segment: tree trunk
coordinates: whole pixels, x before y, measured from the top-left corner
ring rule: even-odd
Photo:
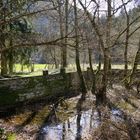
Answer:
[[[61,67],[64,68],[66,67],[66,54],[67,56],[66,51],[66,46],[64,44],[64,38],[63,40],[64,34],[64,28],[63,23],[64,25],[63,21],[63,17],[62,6],[61,0],[58,0],[59,5],[58,9],[59,7],[58,12],[59,12],[59,16],[60,30],[60,35],[62,39],[61,40]],[[67,42],[66,38],[65,41]]]
[[[102,95],[99,95],[103,97],[101,97],[105,102],[106,98],[106,94],[108,81],[109,71],[109,57],[108,56],[109,52],[108,48],[105,48],[104,53],[104,64],[103,73],[102,86],[100,92],[98,93]]]
[[[7,70],[7,65],[6,52],[2,52],[1,55],[1,75],[3,76],[7,75],[8,69]]]
[[[9,54],[9,67],[8,65],[9,69],[9,74],[12,75],[13,73],[14,60],[13,55],[13,50],[12,49],[8,52]],[[11,38],[10,41],[10,47],[12,47],[13,43]]]
[[[69,1],[67,0],[65,2],[65,45],[63,45],[63,67],[66,67],[67,65],[67,41],[68,29],[69,25],[68,27],[68,9]]]
[[[34,63],[31,62],[31,72],[34,72]]]
[[[56,70],[59,66],[57,62],[57,60],[56,56],[57,58],[56,53],[56,48],[54,46],[53,51],[52,53],[52,49],[50,49],[50,53],[53,59],[55,67]]]
[[[104,70],[103,68],[104,72],[103,77],[103,82],[102,80],[103,86],[101,92],[104,92],[100,94],[102,94],[102,99],[105,100],[106,100],[106,93],[108,81],[109,71],[109,65],[110,61],[111,61],[109,48],[111,44],[111,33],[110,35],[111,31],[111,15],[112,17],[111,12],[111,0],[107,0],[108,12],[107,18],[107,22],[106,31],[107,29],[106,34],[106,45],[104,49]]]
[[[98,59],[98,67],[97,68],[99,72],[101,69],[101,54],[100,52]]]
[[[85,99],[85,96],[87,92],[87,90],[84,77],[82,73],[81,67],[80,65],[80,61],[79,57],[80,59],[79,54],[79,45],[78,30],[78,24],[77,13],[76,0],[74,0],[74,8],[75,22],[74,20],[75,24],[75,33],[76,37],[75,40],[75,44],[76,58],[76,64],[77,70],[80,80],[81,90],[82,94],[82,98]]]
[[[12,75],[13,73],[13,68],[14,62],[12,52],[12,50],[9,58],[9,74]]]
[[[98,61],[98,65],[97,70],[100,71],[101,69],[101,45],[99,39],[98,41],[98,48],[99,52]],[[100,16],[99,18],[100,14],[100,10],[98,6],[98,14],[97,12],[98,16],[98,25],[100,25]],[[100,5],[100,0],[98,0],[98,4]]]
[[[92,86],[91,90],[92,94],[94,94],[95,96],[96,86],[96,76],[93,69],[92,64],[92,52],[90,48],[88,48],[89,58],[90,69],[92,74]]]
[[[140,38],[139,40],[138,49],[136,53],[136,55],[134,59],[133,67],[131,73],[129,83],[129,85],[131,85],[133,78],[134,74],[136,74],[137,67],[139,62],[140,62]]]
[[[13,51],[11,48],[8,52],[9,58],[8,57],[9,61],[8,66],[9,70],[9,74],[12,75],[13,73],[14,60],[13,55]],[[11,35],[9,41],[9,46],[12,47],[13,45],[13,39]],[[13,10],[13,3],[10,3],[10,9]],[[10,31],[12,31],[12,25],[9,25]]]
[[[124,54],[124,65],[125,63],[124,68],[124,78],[126,78],[128,74],[128,61],[127,57],[128,53],[128,37],[126,37],[126,40]],[[125,85],[127,85],[127,80],[125,80]],[[128,34],[128,30],[127,33],[126,34]],[[126,36],[127,36],[128,35],[126,35]]]
[[[1,53],[1,74],[2,76],[7,75],[8,69],[7,68],[7,64],[6,53],[7,55],[6,51],[2,52]],[[5,47],[5,36],[3,32],[5,29],[5,25],[1,25],[0,28],[1,32],[0,33],[0,43],[1,49]],[[0,15],[3,20],[5,21],[5,12],[2,8],[0,11]],[[0,1],[0,7],[3,7],[3,1]]]
[[[21,60],[21,72],[25,71],[24,70],[24,64],[22,58]]]
[[[8,52],[4,51],[2,52],[1,53],[1,74],[2,76],[7,75],[8,70],[7,67],[7,53]],[[3,35],[2,33],[0,43],[1,44],[1,48],[5,47],[5,37]]]
[[[127,59],[128,55],[128,50],[129,36],[130,29],[129,26],[130,21],[129,16],[127,12],[127,10],[123,0],[122,1],[124,8],[126,16],[126,18],[127,22],[126,20],[127,24],[126,22],[128,29],[127,27],[126,33],[125,44],[124,57],[124,72],[125,84],[126,88],[128,83],[126,76],[127,78],[128,72],[128,57]]]
[[[111,18],[112,20],[111,9],[112,9],[111,6],[111,0],[107,0],[108,13],[107,14],[107,24],[106,28],[107,26],[106,30],[107,28],[106,35],[106,45],[105,45],[103,37],[103,34],[102,34],[98,25],[97,23],[96,25],[96,21],[95,18],[92,18],[90,13],[89,13],[87,9],[81,1],[79,0],[79,2],[82,7],[86,13],[87,16],[91,23],[93,28],[94,28],[95,31],[98,36],[100,42],[101,48],[103,52],[104,58],[104,67],[103,71],[102,86],[100,90],[101,91],[103,92],[99,92],[99,97],[103,99],[104,100],[106,100],[106,90],[108,81],[107,76],[108,78],[109,61],[110,57],[109,49],[111,46],[110,42],[111,40],[110,32],[111,30]]]

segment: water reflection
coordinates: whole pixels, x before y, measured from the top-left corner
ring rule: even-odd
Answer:
[[[111,114],[111,120],[117,122],[122,122],[123,120],[123,114],[120,110],[116,109],[112,109],[111,112],[112,116]]]
[[[91,109],[92,110],[84,111],[83,111],[79,114],[75,116],[70,118],[64,123],[63,124],[61,123],[57,125],[53,125],[45,126],[41,131],[41,132],[40,136],[44,138],[39,138],[39,140],[80,140],[82,138],[89,137],[86,135],[91,133],[89,132],[92,132],[93,128],[97,128],[100,123],[98,115],[98,112]]]
[[[66,132],[65,123],[63,123],[63,131],[62,136],[62,140],[65,140],[65,134]]]
[[[77,111],[76,115],[70,118],[63,123],[46,125],[46,126],[41,129],[41,131],[40,135],[39,140],[75,140],[88,139],[94,130],[95,129],[101,124],[101,116],[103,116],[102,112],[98,109],[92,109],[94,108],[84,111],[82,111],[82,102],[80,101],[78,105],[77,103]],[[118,110],[116,109],[112,109],[110,113],[111,116],[110,117],[111,120],[116,122],[117,121],[122,121],[121,114],[122,113]]]
[[[80,124],[81,120],[82,112],[82,106],[84,101],[82,97],[82,95],[77,104],[77,115],[78,113],[76,121],[77,127],[76,140],[81,140],[82,129],[82,125]]]
[[[77,117],[77,129],[76,140],[81,140],[81,135],[82,127],[80,123],[81,119],[81,113],[79,113]]]

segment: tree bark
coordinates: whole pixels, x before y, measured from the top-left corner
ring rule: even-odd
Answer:
[[[74,0],[74,9],[75,21],[74,19],[75,27],[75,36],[76,34],[75,42],[75,46],[76,60],[76,64],[77,70],[80,80],[81,90],[82,94],[82,98],[85,99],[85,96],[87,92],[87,90],[84,77],[82,73],[81,67],[80,65],[80,61],[79,57],[80,59],[79,50],[79,44],[78,29],[78,24],[77,13],[76,0]]]
[[[128,29],[127,27],[126,34],[125,43],[124,56],[124,71],[125,85],[127,87],[128,82],[126,78],[128,74],[128,49],[129,37],[130,27],[129,26],[130,22],[129,15],[128,15],[126,7],[123,0],[122,1],[124,8],[124,9],[126,16],[126,20],[127,24],[126,22]]]
[[[92,52],[90,48],[88,48],[89,58],[90,69],[92,74],[92,85],[91,90],[92,94],[94,94],[95,96],[96,86],[96,74],[94,72],[92,64]]]
[[[99,72],[101,70],[101,66],[102,62],[101,63],[102,57],[101,52],[99,52],[98,61],[98,67],[97,68]]]
[[[104,69],[103,82],[103,87],[102,92],[104,92],[103,98],[105,99],[106,97],[106,93],[108,81],[109,71],[109,67],[111,59],[110,56],[110,50],[109,50],[111,43],[111,33],[110,35],[111,31],[111,16],[112,18],[111,11],[111,0],[107,0],[107,5],[108,9],[107,13],[108,12],[107,18],[107,22],[106,31],[107,29],[106,34],[106,45],[104,49],[104,66],[103,71]]]
[[[6,56],[7,52],[5,51],[6,52],[1,52],[1,74],[2,76],[7,75],[8,70],[7,67],[7,60]],[[4,48],[5,48],[5,36],[3,32],[5,29],[5,25],[1,25],[0,28],[1,32],[0,33],[0,43],[1,49]],[[0,11],[0,15],[3,20],[5,21],[5,12],[2,8]],[[3,7],[3,1],[0,1],[0,7]]]
[[[98,41],[98,48],[99,52],[98,61],[98,67],[97,68],[99,72],[101,69],[101,48],[100,41]],[[98,6],[98,14],[97,12],[98,16],[98,25],[100,25],[100,16],[99,18],[100,14],[100,10]],[[100,5],[100,0],[98,0],[98,4]]]
[[[134,74],[136,74],[137,67],[139,62],[140,62],[140,38],[139,40],[138,49],[136,53],[136,55],[134,59],[133,67],[131,73],[129,83],[130,86],[131,84],[132,83]]]
[[[61,0],[58,0],[58,5],[59,3],[58,9],[59,7],[58,11],[59,15],[60,29],[60,34],[61,38],[65,37],[64,36],[64,26],[62,25],[64,25],[63,21],[64,23],[63,18],[62,5]],[[66,40],[62,39],[61,40],[61,64],[62,68],[65,68],[66,66],[66,62],[67,64],[66,59],[66,55],[67,57],[66,50],[66,46],[64,44],[64,40],[66,42],[68,41],[65,39]],[[65,29],[65,34],[67,32]],[[66,5],[65,9],[67,7]],[[65,27],[66,29],[68,28],[66,27]],[[67,12],[66,10],[65,12]]]
[[[67,0],[65,2],[65,37],[66,35],[65,40],[65,45],[63,47],[63,67],[66,67],[67,65],[67,42],[68,28],[69,28],[68,23],[68,7],[69,1]]]
[[[2,52],[1,55],[1,75],[3,76],[7,75],[8,70],[7,67],[7,63],[6,52]]]
[[[12,75],[13,73],[13,68],[14,62],[12,54],[11,55],[9,58],[9,74]],[[11,51],[11,53],[12,53],[12,52]]]
[[[12,75],[13,73],[14,60],[13,55],[13,51],[12,48],[9,52],[8,50],[9,56],[8,60],[9,58],[9,66],[8,64],[9,70],[9,74]],[[13,44],[12,39],[10,39],[10,48]]]
[[[85,7],[83,3],[79,0],[80,5],[81,5],[90,21],[99,39],[100,43],[104,58],[104,66],[103,71],[102,86],[101,85],[100,89],[97,100],[99,99],[100,100],[105,102],[106,100],[106,92],[108,80],[109,63],[111,61],[108,59],[111,59],[110,56],[109,48],[111,47],[111,38],[110,34],[111,28],[111,21],[112,17],[111,12],[111,0],[107,0],[107,8],[108,6],[107,15],[107,23],[106,30],[107,28],[106,35],[106,44],[104,41],[103,35],[97,23],[96,22],[95,18],[92,18],[91,14],[88,12],[87,7]]]

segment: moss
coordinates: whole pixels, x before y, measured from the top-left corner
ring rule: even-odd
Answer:
[[[65,81],[63,80],[55,80],[53,81],[46,81],[46,82],[45,85],[46,83],[45,89],[45,93],[46,91],[47,95],[56,96],[56,94],[63,92],[65,88]]]
[[[17,102],[18,97],[18,93],[12,93],[14,92],[10,93],[5,93],[0,95],[0,106],[7,105],[11,105]]]
[[[14,133],[9,133],[7,137],[7,140],[16,140],[16,134]]]
[[[30,88],[28,89],[36,87],[37,84],[41,84],[44,85],[43,81],[45,80],[41,77],[31,77],[33,78],[28,78],[28,82],[25,86],[25,88]]]
[[[34,99],[38,99],[36,98],[45,96],[54,97],[63,96],[68,90],[68,86],[67,86],[69,78],[63,78],[65,77],[60,78],[60,75],[54,75],[47,78],[48,77],[45,77],[41,76],[29,78],[19,79],[14,80],[15,86],[13,90],[11,86],[10,87],[10,83],[6,83],[9,81],[0,81],[2,86],[1,88],[0,86],[0,106],[7,105],[12,105],[18,101],[19,99],[19,95],[25,94],[23,96],[23,98],[24,100],[24,96],[29,95],[27,94],[33,93],[34,95],[32,96],[35,96],[30,98]],[[54,79],[58,77],[61,79]],[[39,96],[39,92],[41,93]],[[17,85],[16,84],[17,81]],[[21,85],[20,83],[21,81]],[[16,87],[17,86],[17,90]],[[37,92],[37,96],[36,94]]]
[[[133,107],[131,107],[133,106],[126,102],[120,102],[118,105],[118,107],[123,109],[124,110],[131,113],[135,111],[135,108]]]
[[[0,95],[7,93],[10,93],[10,91],[9,87],[5,86],[6,87],[1,87],[0,90]]]

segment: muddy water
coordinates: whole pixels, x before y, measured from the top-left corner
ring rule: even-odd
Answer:
[[[72,117],[67,119],[64,123],[60,123],[54,124],[46,125],[41,129],[40,133],[39,140],[77,140],[84,139],[84,140],[92,138],[92,136],[94,129],[98,128],[98,127],[101,123],[101,115],[99,111],[91,109],[88,109],[90,110],[80,112],[80,113]],[[112,109],[110,112],[110,117],[111,121],[115,122],[115,123],[124,121],[123,120],[122,117],[122,112],[116,109]]]

